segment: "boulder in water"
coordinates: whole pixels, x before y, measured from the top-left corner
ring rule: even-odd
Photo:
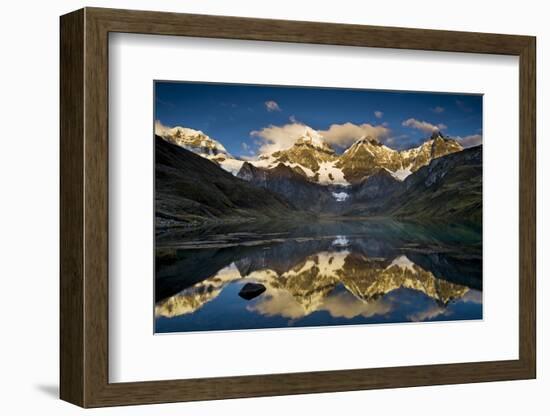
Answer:
[[[246,300],[250,300],[262,294],[266,289],[267,288],[263,285],[258,283],[246,283],[239,292],[239,296]]]

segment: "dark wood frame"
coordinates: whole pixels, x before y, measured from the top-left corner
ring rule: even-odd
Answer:
[[[60,334],[60,395],[63,400],[85,407],[91,407],[342,391],[536,378],[536,278],[535,274],[536,190],[535,164],[536,92],[536,42],[534,37],[522,36],[335,24],[91,8],[85,8],[63,16],[60,21],[61,107],[61,151]],[[520,144],[520,187],[519,360],[282,374],[126,383],[109,383],[108,375],[108,37],[109,32],[117,32],[340,45],[510,55],[519,56],[520,74]]]

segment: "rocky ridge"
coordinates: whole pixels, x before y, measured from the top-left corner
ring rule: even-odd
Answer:
[[[318,132],[304,125],[304,132],[291,147],[268,154],[260,155],[256,160],[248,160],[248,163],[262,169],[273,169],[282,163],[312,182],[324,185],[348,186],[358,183],[384,169],[391,173],[397,180],[402,180],[436,158],[463,150],[459,142],[436,131],[423,143],[417,147],[400,151],[392,149],[373,138],[366,136],[359,139],[339,156]],[[175,127],[158,132],[165,140],[191,151],[216,163],[225,170],[237,176],[245,161],[231,156],[220,142],[199,131],[182,127]]]

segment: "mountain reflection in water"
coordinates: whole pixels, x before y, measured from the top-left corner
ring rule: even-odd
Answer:
[[[215,229],[157,236],[156,263],[156,332],[173,332],[337,325],[371,323],[387,323],[442,320],[482,319],[482,283],[481,232],[478,228],[459,225],[429,227],[385,221],[360,222],[332,222],[296,225],[286,224],[242,225],[232,229]],[[246,283],[259,283],[267,289],[249,301],[237,295]]]

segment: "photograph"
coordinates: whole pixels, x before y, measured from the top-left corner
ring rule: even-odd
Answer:
[[[3,388],[0,415],[106,416],[187,415],[289,416],[293,414],[381,413],[429,416],[479,414],[506,416],[545,416],[549,414],[550,360],[543,357],[550,344],[550,221],[544,215],[550,211],[550,124],[539,103],[550,101],[550,25],[544,2],[529,0],[503,6],[477,1],[443,7],[440,0],[364,2],[249,1],[34,1],[2,2],[3,127],[25,127],[2,141],[2,326],[1,365]]]
[[[155,80],[154,85],[154,201],[155,220],[154,333],[170,333],[446,321],[483,320],[482,283],[482,175],[483,95],[457,93],[215,83]]]

